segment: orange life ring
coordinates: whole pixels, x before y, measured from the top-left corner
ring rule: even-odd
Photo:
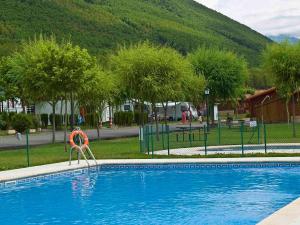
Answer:
[[[69,138],[69,141],[72,149],[73,148],[74,148],[78,150],[80,147],[83,150],[85,150],[88,145],[89,145],[89,141],[87,136],[83,131],[79,130],[75,130],[70,134]],[[82,146],[80,146],[76,145],[74,141],[74,137],[78,135],[80,135],[84,140],[84,142]]]

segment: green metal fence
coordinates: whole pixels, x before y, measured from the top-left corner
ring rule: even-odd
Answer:
[[[264,124],[253,121],[244,121],[243,120],[228,123],[219,121],[207,128],[205,124],[175,125],[148,124],[140,129],[140,148],[141,152],[151,155],[157,154],[166,155],[197,155],[220,154],[235,154],[258,153],[268,153],[272,152],[277,153],[300,153],[300,124],[296,124],[296,136],[293,132],[293,125],[285,123],[269,124]]]

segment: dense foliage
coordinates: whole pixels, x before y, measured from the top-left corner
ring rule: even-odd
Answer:
[[[65,1],[57,0],[46,1],[24,0],[0,0],[0,55],[7,55],[19,46],[22,40],[32,38],[34,34],[53,34],[60,39],[71,39],[75,43],[88,50],[99,58],[103,58],[120,45],[139,42],[145,40],[159,44],[167,45],[176,49],[184,54],[203,46],[224,48],[245,56],[251,65],[258,64],[258,56],[261,51],[270,40],[245,26],[234,21],[191,0],[84,0],[69,0]]]
[[[246,80],[248,75],[248,71],[247,64],[243,58],[239,58],[235,53],[229,52],[213,49],[201,48],[192,54],[188,56],[193,66],[196,73],[200,76],[204,76],[206,80],[207,87],[210,91],[210,97],[211,101],[215,102],[217,100],[222,101],[226,101],[235,99],[243,93],[245,85]]]

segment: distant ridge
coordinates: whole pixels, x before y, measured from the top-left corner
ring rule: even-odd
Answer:
[[[288,41],[292,43],[296,43],[300,41],[299,40],[298,38],[286,35],[278,35],[276,36],[268,36],[270,39],[274,41],[279,43],[287,40]]]
[[[232,50],[245,57],[252,66],[259,63],[259,55],[266,45],[271,42],[268,38],[235,21],[192,0],[48,0],[44,1],[32,0],[0,0],[0,56],[8,54],[18,47],[22,39],[27,39],[39,33],[50,34],[54,33],[58,39],[71,37],[74,43],[81,45],[100,58],[113,51],[120,45],[134,43],[145,40],[170,46],[185,54],[194,50],[200,46],[212,46]]]

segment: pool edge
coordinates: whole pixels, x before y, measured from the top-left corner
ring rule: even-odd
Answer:
[[[298,198],[287,205],[280,209],[261,221],[256,225],[283,225],[281,224],[288,225],[296,225],[300,224],[300,213],[299,215],[300,207],[300,198]]]
[[[255,163],[278,162],[278,163],[285,162],[295,162],[300,163],[300,157],[259,157],[257,158],[201,158],[167,159],[117,159],[101,160],[97,160],[97,165],[126,164],[160,164],[193,163]],[[73,161],[71,166],[69,166],[69,162],[63,162],[38,166],[24,168],[4,171],[0,171],[0,183],[6,182],[13,181],[26,178],[33,177],[55,173],[69,171],[86,168],[88,167],[87,163],[83,160],[81,160],[80,164],[77,164],[77,161]],[[90,166],[95,166],[94,162],[90,160]]]

